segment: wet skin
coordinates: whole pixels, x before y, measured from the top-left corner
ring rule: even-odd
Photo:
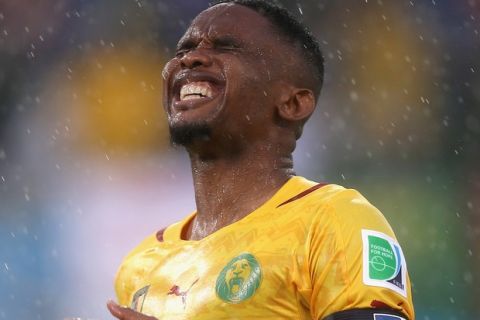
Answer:
[[[197,214],[183,234],[185,240],[198,240],[248,215],[271,197],[294,173],[293,168],[292,153],[295,147],[299,124],[311,115],[315,106],[314,89],[304,85],[305,66],[300,63],[299,53],[279,36],[266,18],[246,7],[232,4],[221,4],[210,8],[199,14],[179,42],[176,55],[164,68],[164,105],[170,127],[175,129],[199,124],[209,128],[210,134],[191,141],[184,145],[190,156],[194,185]],[[153,319],[109,302],[109,311],[119,319]],[[182,86],[192,83],[202,87],[208,95],[194,94],[182,100]]]
[[[196,123],[208,124],[213,131],[212,138],[217,141],[207,144],[213,147],[213,153],[217,154],[220,146],[228,149],[228,145],[222,145],[227,140],[237,140],[242,144],[259,139],[268,135],[268,128],[262,125],[273,120],[273,109],[268,110],[267,106],[273,105],[275,97],[272,91],[273,78],[277,68],[272,68],[266,63],[273,60],[274,50],[279,48],[271,45],[272,32],[267,20],[251,10],[240,6],[220,5],[201,13],[195,20],[179,42],[176,56],[165,66],[164,73],[166,84],[164,104],[171,127],[186,126]],[[180,88],[183,83],[201,81],[209,82],[213,90],[213,97],[184,101],[179,101]],[[194,151],[205,153],[206,144],[202,144]],[[231,139],[224,139],[229,135]]]
[[[294,174],[291,154],[296,144],[295,129],[299,121],[309,116],[313,110],[315,102],[312,90],[298,87],[294,80],[298,82],[296,76],[302,68],[298,66],[298,53],[278,35],[267,19],[251,9],[239,5],[224,4],[213,7],[201,13],[193,22],[178,44],[177,54],[166,66],[163,74],[165,79],[164,104],[171,128],[200,124],[208,126],[211,132],[207,139],[198,139],[185,146],[191,158],[197,208],[197,215],[184,234],[185,239],[196,240],[201,239],[219,229],[240,219],[251,212],[268,199]],[[212,97],[180,101],[180,89],[183,84],[197,81],[208,82],[212,89]]]

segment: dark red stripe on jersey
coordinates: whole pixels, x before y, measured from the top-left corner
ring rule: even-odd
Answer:
[[[163,236],[166,228],[160,230],[156,233],[156,237],[159,242],[163,242],[164,240]]]
[[[297,200],[324,186],[328,184],[326,183],[320,183],[304,191],[293,197],[278,205],[277,208],[278,208],[289,203]]]
[[[385,303],[377,300],[373,300],[371,303],[371,307],[376,308],[387,308],[389,307],[388,304]]]

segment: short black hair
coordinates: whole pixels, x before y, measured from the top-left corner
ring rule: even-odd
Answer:
[[[269,20],[276,29],[295,47],[299,49],[308,64],[312,64],[314,67],[313,77],[317,80],[319,94],[324,78],[324,59],[318,42],[308,28],[298,20],[286,9],[275,0],[265,1],[267,0],[218,0],[210,3],[209,7],[223,3],[231,3],[241,5],[252,9]]]

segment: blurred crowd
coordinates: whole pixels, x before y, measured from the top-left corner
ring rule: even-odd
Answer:
[[[146,236],[185,216],[195,208],[187,154],[170,146],[161,100],[163,64],[173,55],[176,42],[194,16],[208,5],[208,0],[41,0],[4,0],[0,2],[0,319],[61,319],[68,317],[107,319],[106,300],[114,297],[113,284],[116,269],[124,255]],[[280,1],[310,28],[320,42],[326,61],[325,84],[316,110],[295,150],[296,172],[313,180],[339,184],[359,190],[389,218],[405,253],[412,279],[417,320],[480,319],[480,110],[480,0],[369,0],[355,1],[312,0]]]

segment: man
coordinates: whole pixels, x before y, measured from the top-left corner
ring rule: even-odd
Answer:
[[[118,273],[115,287],[120,306],[110,300],[107,307],[117,319],[316,319],[387,320],[414,319],[409,279],[403,254],[390,227],[380,212],[356,191],[335,185],[318,184],[294,175],[292,154],[304,124],[314,110],[323,77],[323,60],[317,44],[310,34],[282,8],[256,0],[222,1],[199,14],[179,42],[176,55],[164,68],[165,91],[164,104],[168,117],[172,141],[185,147],[191,159],[197,211],[183,220],[148,238],[126,257]]]

